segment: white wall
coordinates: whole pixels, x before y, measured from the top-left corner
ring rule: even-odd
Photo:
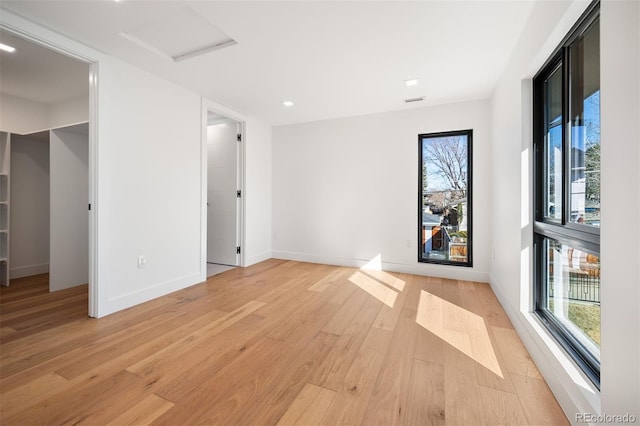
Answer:
[[[244,191],[245,213],[245,267],[254,264],[272,257],[272,245],[271,241],[272,229],[272,126],[250,116],[245,123],[245,174]]]
[[[79,123],[86,122],[89,120],[89,102],[88,97],[83,96],[66,100],[66,101],[50,105],[49,114],[49,127],[53,129]]]
[[[25,134],[48,129],[49,128],[50,106],[44,103],[35,102],[21,98],[5,94],[0,94],[0,103],[2,107],[0,109],[0,130],[12,133]]]
[[[89,117],[88,97],[73,98],[60,103],[52,104],[37,102],[5,94],[0,94],[0,126],[0,130],[18,134],[27,134],[70,125],[88,121]]]
[[[88,134],[85,126],[78,132],[70,129],[50,131],[50,258],[49,291],[56,291],[88,283],[88,213]]]
[[[200,96],[111,58],[105,57],[100,59],[99,112],[99,148],[97,213],[99,217],[99,268],[101,315],[115,311],[199,282],[201,181],[200,156]],[[146,258],[146,268],[139,269],[137,263],[138,255]]]
[[[11,213],[11,221],[10,225],[11,241],[10,253],[11,259],[11,269],[10,274],[12,279],[49,272],[49,141],[37,140],[32,137],[12,135],[11,146],[11,201],[10,205]]]
[[[598,392],[560,348],[530,312],[532,308],[531,242],[532,238],[531,193],[531,79],[588,5],[587,1],[543,2],[537,4],[492,98],[492,137],[491,160],[494,165],[491,182],[494,210],[491,242],[495,257],[491,265],[491,284],[528,349],[570,420],[575,423],[576,413],[637,414],[639,401],[638,346],[640,339],[638,305],[638,221],[631,219],[620,227],[620,200],[624,200],[624,210],[637,219],[638,199],[632,194],[638,194],[638,95],[639,15],[637,2],[603,1],[601,11],[602,168],[602,234],[601,256],[602,278],[602,393]]]
[[[602,3],[601,28],[601,82],[602,102],[601,106],[602,216],[601,248],[602,252],[602,411],[606,413],[632,413],[640,420],[640,273],[638,266],[640,255],[640,180],[640,58],[640,1],[606,1]]]
[[[490,145],[489,122],[489,105],[486,100],[287,126],[275,127],[273,136],[273,257],[346,265],[362,265],[380,254],[385,269],[390,270],[488,282],[491,203],[489,152]],[[418,134],[461,129],[473,129],[473,268],[417,263],[418,231]]]

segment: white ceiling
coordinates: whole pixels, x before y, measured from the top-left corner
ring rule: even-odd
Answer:
[[[3,1],[2,7],[123,60],[168,79],[248,115],[258,116],[273,124],[285,124],[403,109],[489,97],[507,62],[532,9],[534,1],[520,0],[488,1],[479,0],[465,1],[193,1]],[[176,63],[121,36],[120,32],[132,32],[182,12],[185,7],[189,7],[239,44]],[[424,102],[405,104],[404,99],[425,96]],[[403,80],[419,78],[418,86],[405,87]],[[296,104],[288,109],[280,103],[289,99]]]
[[[89,65],[39,46],[15,36],[5,31],[0,30],[0,42],[16,48],[16,52],[10,53],[0,51],[0,93],[46,104],[54,104],[83,96],[88,98],[89,88]]]

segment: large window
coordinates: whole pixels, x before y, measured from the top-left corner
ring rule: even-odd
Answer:
[[[594,383],[599,387],[600,373],[600,136],[599,4],[594,3],[534,79],[534,166],[535,206],[534,217],[535,311],[550,331]]]
[[[424,262],[466,266],[472,266],[471,166],[472,129],[419,135],[419,208],[418,215],[419,243],[418,260]]]

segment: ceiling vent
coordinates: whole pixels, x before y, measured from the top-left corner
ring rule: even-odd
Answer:
[[[153,20],[135,30],[120,33],[121,36],[152,52],[177,62],[193,58],[217,50],[237,44],[237,42],[189,7],[185,7],[176,13]]]
[[[413,98],[407,99],[405,99],[404,103],[409,103],[420,102],[424,100],[424,96],[420,97]]]

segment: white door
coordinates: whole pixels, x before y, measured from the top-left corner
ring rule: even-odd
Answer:
[[[208,156],[207,199],[207,262],[237,266],[239,257],[237,252],[238,242],[238,210],[239,200],[237,192],[239,188],[238,179],[238,162],[239,144],[237,140],[238,128],[236,122],[227,122],[207,127]]]

